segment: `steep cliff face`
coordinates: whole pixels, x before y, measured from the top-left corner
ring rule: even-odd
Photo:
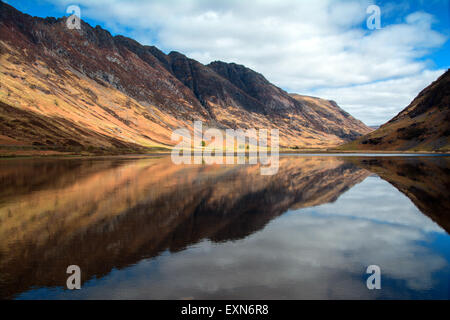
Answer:
[[[398,150],[450,152],[450,70],[447,70],[442,76],[426,88],[402,111],[398,115],[375,131],[355,141],[340,147],[349,150],[355,149],[360,150]]]
[[[233,128],[280,129],[280,145],[290,147],[325,147],[334,146],[366,133],[371,129],[349,116],[346,125],[331,117],[326,119],[307,103],[295,99],[269,82],[261,75],[243,66],[215,61],[207,66],[176,52],[166,54],[152,46],[144,46],[133,40],[122,36],[113,36],[99,26],[93,27],[81,21],[81,30],[66,28],[66,18],[38,18],[27,15],[0,1],[0,118],[7,119],[0,127],[0,145],[17,146],[65,151],[70,150],[142,150],[149,147],[160,146],[170,147],[176,143],[170,140],[172,130],[182,127],[192,128],[192,121],[201,120],[208,126],[223,128]],[[26,127],[34,117],[38,119],[40,129]],[[46,129],[56,126],[55,131]]]
[[[289,112],[300,112],[303,107],[290,97],[284,91],[270,83],[264,78],[264,76],[244,66],[233,63],[227,63],[216,61],[208,65],[208,67],[240,89],[248,96],[254,99],[257,104],[256,111],[266,114],[271,114],[276,113],[281,114],[285,114]]]

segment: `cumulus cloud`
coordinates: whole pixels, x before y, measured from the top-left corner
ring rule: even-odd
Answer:
[[[381,9],[382,29],[372,31],[365,28],[366,8],[374,2],[368,0],[338,1],[324,0],[308,1],[290,0],[278,1],[258,0],[254,1],[226,0],[207,1],[203,0],[144,1],[106,0],[93,1],[87,0],[77,0],[83,8],[83,15],[104,22],[107,27],[118,33],[125,31],[145,44],[155,44],[167,51],[179,51],[205,64],[215,60],[244,64],[266,76],[268,80],[291,92],[320,95],[335,100],[351,113],[369,124],[379,124],[388,120],[405,107],[419,91],[444,70],[432,72],[427,61],[423,59],[433,48],[439,47],[446,41],[446,37],[433,29],[434,17],[426,12],[409,12],[406,3],[386,3]],[[400,15],[393,24],[383,23],[384,12],[389,17]],[[66,6],[73,1],[61,0],[47,0]],[[415,85],[405,84],[411,79]]]
[[[364,119],[366,124],[371,125],[376,125],[384,123],[388,121],[410,103],[411,101],[422,89],[442,75],[447,70],[428,70],[426,69],[415,74],[405,76],[393,79],[372,82],[365,84],[335,88],[322,88],[308,92],[311,95],[333,100],[337,100],[341,106],[345,106],[345,109],[358,119]]]

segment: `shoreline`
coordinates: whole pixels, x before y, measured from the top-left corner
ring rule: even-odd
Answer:
[[[48,150],[44,151],[38,151],[24,154],[20,154],[13,152],[9,154],[3,154],[0,149],[0,160],[13,159],[59,159],[73,159],[104,158],[109,157],[120,158],[145,157],[166,156],[170,156],[172,152],[166,151],[152,151],[140,153],[115,153],[95,154],[68,152],[53,152]],[[297,150],[283,150],[279,151],[279,156],[290,155],[312,155],[316,156],[327,155],[338,156],[353,155],[357,156],[380,155],[393,156],[391,155],[432,156],[450,156],[450,152],[420,151],[405,151],[383,150],[378,151],[368,150],[367,151],[361,150],[356,151],[342,150]],[[235,153],[235,156],[243,154]],[[246,152],[245,155],[249,156]]]

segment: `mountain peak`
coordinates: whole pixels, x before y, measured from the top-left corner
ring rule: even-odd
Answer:
[[[154,46],[146,46],[130,38],[120,35],[112,36],[110,32],[99,26],[93,27],[83,21],[81,30],[69,30],[65,25],[66,18],[35,18],[21,13],[9,5],[2,4],[0,26],[0,62],[1,90],[3,102],[0,108],[0,113],[12,121],[20,121],[25,124],[12,129],[6,122],[0,125],[0,138],[26,145],[39,145],[43,148],[87,148],[118,149],[125,148],[138,149],[147,146],[169,146],[175,144],[171,139],[172,130],[181,127],[192,128],[192,120],[202,120],[206,125],[223,129],[231,128],[280,129],[280,145],[312,148],[335,146],[371,130],[350,116],[346,120],[336,112],[328,112],[303,100],[297,100],[270,82],[262,75],[240,64],[217,61],[205,65],[175,50],[166,54]],[[52,128],[50,132],[43,128]]]

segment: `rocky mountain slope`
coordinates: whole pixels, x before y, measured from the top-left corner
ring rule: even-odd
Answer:
[[[450,152],[450,70],[447,70],[443,75],[425,89],[402,111],[394,118],[371,133],[341,147],[342,149],[353,150],[397,150]]]
[[[192,128],[193,120],[202,120],[207,127],[230,128],[278,128],[280,132],[280,145],[288,147],[331,147],[356,138],[372,130],[342,110],[336,105],[326,105],[297,99],[269,82],[261,75],[243,66],[219,62],[204,65],[177,52],[166,54],[155,47],[142,45],[132,39],[121,36],[113,36],[107,31],[98,26],[94,28],[82,21],[80,30],[66,28],[66,18],[38,18],[27,15],[0,1],[0,145],[4,148],[26,148],[61,151],[97,151],[116,150],[120,152],[129,151],[138,151],[157,146],[169,147],[175,144],[170,138],[173,130],[182,127]]]
[[[322,123],[324,130],[332,130],[339,133],[337,134],[347,140],[355,140],[358,136],[357,132],[370,132],[374,130],[369,127],[369,130],[366,125],[360,121],[355,119],[348,113],[339,107],[335,101],[322,99],[320,98],[295,94],[289,94],[292,97],[303,105],[306,105],[315,110]]]

